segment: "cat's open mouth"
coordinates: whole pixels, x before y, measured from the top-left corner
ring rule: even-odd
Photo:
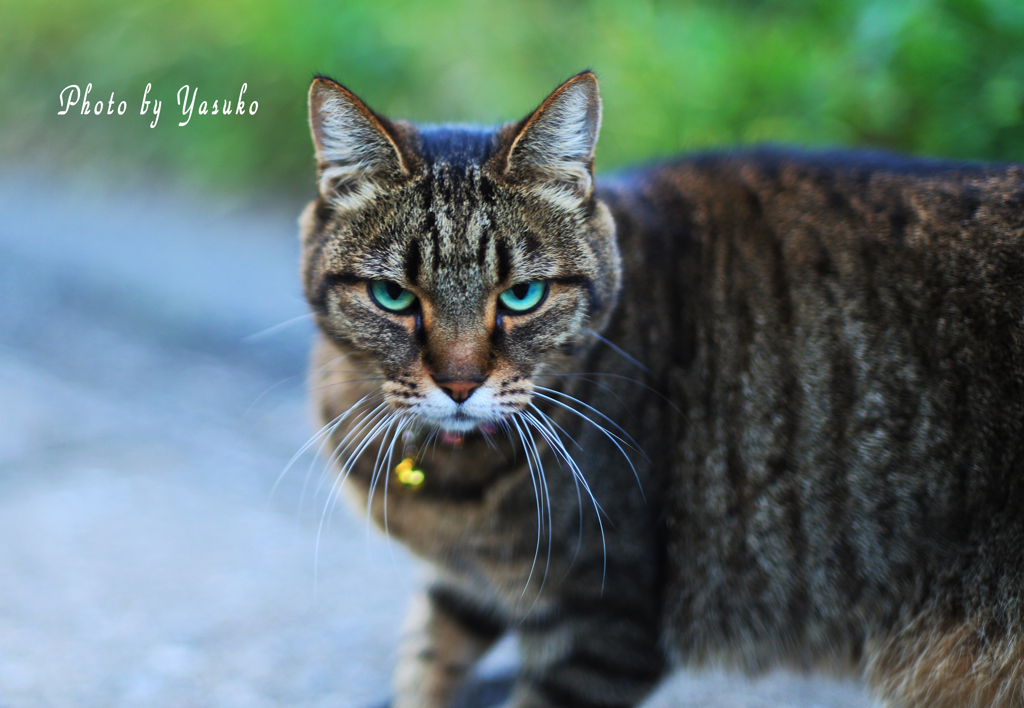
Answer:
[[[497,427],[491,423],[482,423],[475,427],[465,431],[451,431],[443,430],[439,433],[438,438],[441,442],[448,445],[457,446],[461,445],[469,438],[492,435],[497,432]]]

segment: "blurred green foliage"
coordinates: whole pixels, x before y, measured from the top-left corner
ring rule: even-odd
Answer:
[[[683,0],[526,0],[500,3],[482,0],[307,2],[216,0],[39,0],[21,4],[6,0],[0,32],[1,147],[8,160],[49,161],[69,170],[99,161],[110,174],[130,177],[157,171],[164,179],[224,190],[308,195],[313,185],[312,151],[305,122],[305,92],[314,73],[325,73],[347,85],[381,113],[426,122],[496,122],[521,118],[561,81],[585,67],[598,71],[606,110],[598,155],[599,169],[701,147],[770,141],[806,145],[868,145],[928,155],[1024,162],[1024,0]],[[236,99],[243,82],[248,84],[245,99],[260,102],[255,116],[195,116],[185,127],[174,95],[183,84],[199,88],[199,99]],[[127,101],[126,115],[58,115],[60,90],[92,82],[92,99]],[[156,129],[138,114],[146,83],[164,106]]]

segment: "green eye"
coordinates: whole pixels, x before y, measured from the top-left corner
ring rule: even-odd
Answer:
[[[548,288],[546,281],[531,281],[518,284],[500,294],[499,299],[500,304],[510,311],[516,313],[524,313],[538,307],[546,296]]]
[[[369,291],[372,298],[382,309],[392,312],[401,312],[407,309],[415,303],[416,296],[396,283],[389,281],[372,281],[369,285]]]

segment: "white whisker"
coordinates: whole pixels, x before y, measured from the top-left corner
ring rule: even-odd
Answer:
[[[242,417],[243,419],[246,418],[259,401],[271,391],[281,385],[298,378],[305,378],[300,375],[294,375],[285,378],[268,387],[254,399],[252,403],[248,407]],[[252,425],[254,427],[261,421],[258,421]],[[252,430],[251,427],[247,434],[251,434]]]
[[[389,553],[393,566],[406,590],[410,590],[398,565],[389,531],[388,522],[387,502],[388,482],[387,478],[391,473],[392,456],[396,442],[399,442],[402,433],[408,426],[410,422],[407,417],[399,416],[397,425],[390,441],[387,445],[387,451],[383,468],[385,475],[383,507],[383,517],[385,536]]]
[[[534,472],[534,468],[533,461],[526,443],[525,436],[522,427],[517,419],[516,414],[513,414],[510,418],[523,444],[523,448],[526,453],[528,469],[533,486],[534,492],[537,516],[537,538],[534,558],[520,597],[524,596],[528,589],[539,557],[539,550],[541,542],[541,536],[543,528],[543,521],[540,497],[540,492],[538,488],[538,482]]]
[[[399,418],[397,413],[392,413],[384,420],[368,435],[364,444],[351,458],[353,466],[356,462],[356,459],[374,439],[382,436],[382,438],[372,470],[367,501],[367,518],[366,522],[367,540],[370,536],[370,524],[372,517],[372,504],[377,484],[382,474],[379,464],[384,451],[384,444],[387,439],[391,426],[397,422]],[[385,474],[384,483],[385,496],[387,489],[387,479]]]
[[[344,453],[356,440],[360,434],[368,428],[374,429],[390,415],[387,410],[387,403],[383,402],[377,406],[353,427],[337,446],[327,460],[324,469],[325,473],[339,460]],[[316,549],[318,559],[319,542],[326,518],[329,523],[330,518],[328,512],[332,513],[337,500],[351,470],[349,463],[352,459],[351,453],[347,462],[341,467],[335,477],[328,494],[318,527]],[[360,451],[367,438],[364,437],[358,444]],[[316,493],[320,491],[319,486]]]
[[[657,389],[651,386],[631,377],[619,374],[596,372],[580,372],[578,373],[564,373],[534,374],[531,378],[549,377],[560,378],[576,378],[593,383],[600,386],[611,392],[610,388],[590,379],[585,377],[601,377],[612,378],[626,381],[634,384],[652,393],[660,398],[677,412],[683,415],[683,411],[670,399],[663,393]]]
[[[579,531],[577,547],[573,561],[578,553],[582,538],[583,519],[582,506],[582,501],[579,489],[581,482],[593,505],[601,533],[603,566],[602,573],[602,592],[604,586],[607,568],[607,550],[605,532],[603,526],[602,515],[604,511],[594,495],[582,471],[566,449],[563,443],[552,426],[559,425],[531,402],[530,407],[535,411],[536,415],[524,412],[523,416],[537,428],[553,450],[564,460],[570,469],[577,492],[579,520]],[[559,430],[565,431],[559,426]]]
[[[286,474],[299,458],[313,445],[322,438],[320,451],[328,438],[340,424],[360,406],[376,395],[383,395],[378,392],[365,395],[344,412],[327,423],[310,438],[291,458],[277,478],[270,492],[271,498]]]
[[[362,429],[371,428],[368,432],[363,436],[340,469],[330,490],[318,527],[315,556],[317,566],[320,542],[325,523],[329,525],[340,491],[359,458],[365,450],[381,432],[386,430],[397,417],[396,413],[384,410],[383,415],[379,413],[372,414],[377,421],[368,425],[364,425]],[[372,501],[373,484],[371,483],[370,495]],[[327,464],[333,464],[334,454]],[[379,410],[385,403],[378,407],[375,411]]]
[[[374,381],[381,381],[385,380],[385,377],[377,376],[354,379],[347,379],[342,381],[327,383],[319,386],[313,387],[307,389],[307,394],[310,394],[319,391],[338,386],[356,383]],[[348,372],[351,373],[360,373],[358,372]],[[378,392],[382,395],[383,395],[383,392]]]
[[[339,461],[344,453],[351,445],[356,443],[357,438],[368,428],[372,427],[383,416],[387,415],[387,402],[382,402],[363,417],[363,419],[353,425],[345,436],[337,445],[326,461],[323,470],[323,474],[327,473],[334,464]],[[317,456],[322,452],[322,444]],[[315,493],[321,491],[319,486]],[[339,472],[339,477],[345,473]],[[313,467],[311,462],[310,472]]]
[[[546,476],[543,467],[543,463],[539,449],[533,436],[529,434],[528,440],[532,449],[547,509],[548,541],[547,557],[545,567],[544,575],[542,579],[541,588],[542,589],[546,580],[550,564],[553,532],[551,508],[551,499],[546,480]],[[526,413],[520,413],[519,416],[526,424]],[[529,433],[529,425],[524,425],[524,429]]]
[[[573,413],[592,424],[595,428],[603,434],[615,445],[626,460],[630,467],[638,484],[642,496],[646,502],[645,492],[637,470],[628,454],[622,446],[624,444],[637,451],[649,461],[645,453],[606,429],[584,414],[565,403],[546,395],[535,392],[535,396],[559,406]],[[560,394],[585,406],[588,405],[566,394]],[[559,393],[559,392],[541,387],[535,387],[539,389]],[[603,416],[600,412],[594,411]]]
[[[314,317],[316,313],[312,312],[294,317],[267,328],[261,331],[245,336],[241,341],[247,343],[257,341],[271,334],[298,322]]]
[[[560,396],[581,405],[613,426],[623,436],[613,435],[616,439],[639,453],[649,462],[649,458],[639,445],[629,434],[626,430],[608,416],[587,403],[560,390],[535,385],[535,391],[543,391]],[[534,393],[536,395],[564,407],[582,417],[603,430],[607,430],[580,412],[555,400],[540,394]]]
[[[588,332],[597,339],[608,346],[616,352],[625,358],[630,362],[648,374],[652,373],[650,369],[616,345],[598,333],[591,329],[587,328]]]
[[[385,475],[383,511],[383,519],[385,536],[388,541],[389,549],[391,540],[388,526],[387,503],[388,479],[390,476],[392,468],[391,466],[394,448],[400,436],[408,424],[408,419],[399,416],[395,430],[390,439],[386,444],[382,445],[381,450],[386,450],[382,470]],[[380,450],[377,457],[380,458]]]

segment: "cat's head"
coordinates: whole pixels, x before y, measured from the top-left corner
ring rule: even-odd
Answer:
[[[309,93],[310,120],[318,165],[319,195],[303,216],[303,273],[305,290],[322,332],[380,370],[384,399],[396,410],[442,429],[459,433],[494,424],[530,405],[535,376],[577,353],[590,342],[590,329],[601,329],[616,299],[621,276],[610,212],[594,195],[593,161],[600,120],[600,100],[595,75],[585,71],[564,83],[524,120],[495,129],[454,126],[424,127],[380,117],[344,87],[327,78],[315,78]]]

